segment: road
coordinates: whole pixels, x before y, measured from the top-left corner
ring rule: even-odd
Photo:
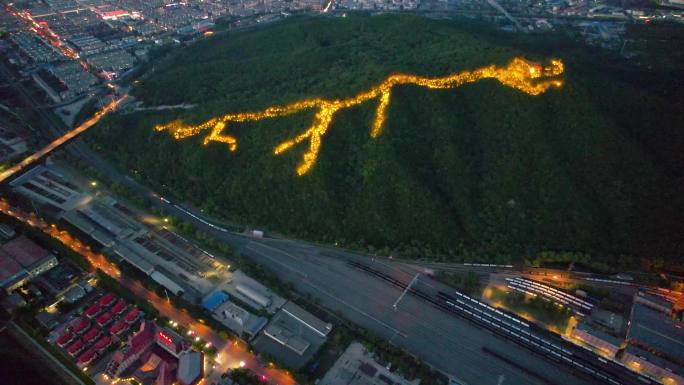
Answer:
[[[145,288],[142,283],[122,275],[117,267],[111,263],[102,255],[91,251],[90,247],[73,237],[68,232],[59,229],[53,224],[49,224],[32,213],[25,213],[0,198],[0,212],[10,216],[42,231],[61,242],[73,251],[85,257],[93,268],[98,268],[132,291],[136,296],[146,299],[159,311],[161,315],[177,322],[181,325],[193,331],[205,341],[211,342],[217,349],[216,368],[211,370],[214,376],[221,374],[229,369],[244,366],[267,379],[274,385],[294,385],[295,381],[288,371],[270,366],[263,366],[243,343],[226,340],[217,333],[191,316],[187,311],[177,309],[168,300]]]
[[[94,154],[82,145],[72,147],[82,155],[87,154],[94,167],[105,167],[102,171],[146,197],[148,201],[181,218],[188,221],[221,240],[229,243],[241,254],[267,267],[285,281],[293,282],[300,291],[310,293],[328,308],[339,311],[347,318],[381,336],[396,345],[405,348],[413,354],[467,384],[498,385],[513,384],[528,385],[549,383],[549,379],[544,380],[543,373],[554,373],[553,382],[562,385],[587,383],[536,355],[509,343],[460,319],[452,317],[409,295],[399,303],[396,312],[391,306],[401,294],[399,290],[372,279],[346,265],[346,259],[368,259],[353,253],[323,249],[315,246],[287,240],[268,239],[255,240],[223,230],[180,206],[158,196],[132,179],[116,173]],[[164,301],[147,293],[148,297],[165,315],[190,325],[219,346],[220,340],[207,329],[183,315],[163,306]],[[407,271],[403,264],[395,264],[396,273],[414,277],[415,271]],[[497,352],[501,356],[510,357],[507,362],[495,359],[484,350]],[[228,351],[226,357],[235,357],[235,353]],[[515,362],[526,370],[521,370],[510,362]],[[385,262],[377,261],[383,265],[392,266]],[[38,220],[29,218],[27,223]]]
[[[0,174],[0,183],[18,173],[38,160],[48,155],[58,148],[81,134],[94,125],[103,117],[117,108],[119,104],[125,100],[127,95],[121,97],[113,100],[80,125],[49,143],[49,144],[1,173]]]
[[[505,341],[460,319],[450,316],[411,296],[403,298],[396,311],[391,307],[401,292],[348,267],[345,261],[351,259],[369,260],[366,256],[337,250],[333,250],[294,241],[273,239],[256,240],[226,231],[184,208],[159,196],[134,180],[120,174],[85,146],[77,143],[69,147],[116,182],[122,184],[147,199],[148,203],[191,223],[220,240],[231,244],[237,252],[268,268],[283,280],[293,282],[298,290],[318,298],[325,307],[339,311],[347,318],[413,354],[467,384],[490,385],[505,385],[512,384],[529,385],[554,383],[559,385],[588,383],[537,355]],[[378,260],[378,262],[396,269],[396,273],[408,276],[408,281],[416,273],[404,264],[392,264]],[[509,358],[508,363],[498,359],[485,351],[492,351]],[[183,323],[182,314],[170,314]],[[552,379],[545,379],[544,373],[554,373]],[[515,362],[526,370],[521,370],[510,362]],[[440,285],[432,281],[430,285]]]
[[[216,368],[207,368],[211,380],[218,380],[218,375],[225,373],[228,369],[237,368],[243,366],[252,370],[259,376],[263,376],[275,385],[294,385],[295,381],[291,375],[285,370],[269,366],[265,367],[261,365],[254,355],[247,350],[247,346],[243,342],[226,340],[213,330],[192,317],[187,311],[177,309],[166,299],[148,290],[138,281],[124,278],[118,280],[139,297],[146,299],[155,306],[161,315],[177,322],[192,331],[204,341],[208,341],[217,348],[217,355],[214,363]]]

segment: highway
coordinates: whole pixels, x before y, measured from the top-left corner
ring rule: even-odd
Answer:
[[[103,117],[117,108],[119,104],[127,98],[127,94],[117,99],[115,99],[98,111],[90,118],[77,127],[52,141],[46,146],[1,173],[0,174],[0,183],[16,174],[32,164],[36,161],[51,153],[59,147],[70,141],[94,125]]]

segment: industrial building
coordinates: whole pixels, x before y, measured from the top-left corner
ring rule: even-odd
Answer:
[[[581,320],[573,330],[571,336],[575,342],[592,349],[598,353],[614,359],[624,343],[624,340],[606,332],[598,327],[590,323],[586,320]]]
[[[58,263],[56,257],[51,253],[28,238],[22,235],[8,242],[0,248],[9,255],[25,269],[33,277],[37,276],[56,266]]]
[[[673,303],[664,298],[656,295],[640,291],[638,291],[634,296],[634,303],[643,305],[657,311],[659,311],[669,316],[672,312],[673,307]]]
[[[237,334],[237,335],[244,336],[248,339],[255,337],[263,328],[267,324],[268,320],[266,318],[255,315],[234,303],[228,300],[217,306],[212,313],[212,317]]]
[[[8,242],[0,247],[0,286],[8,292],[10,292],[23,285],[29,280],[42,274],[52,268],[57,266],[58,262],[55,256],[26,237],[22,235]]]
[[[149,226],[140,221],[137,214],[110,196],[102,194],[92,196],[68,180],[57,167],[37,166],[10,183],[13,189],[34,201],[60,211],[59,217],[84,233],[103,246],[105,254],[125,261],[147,275],[155,282],[165,288],[167,292],[193,301],[200,298],[214,288],[215,284],[205,278],[210,275],[215,277],[227,272],[227,266],[205,251],[174,233],[161,227]],[[0,264],[0,284],[15,286],[23,279],[21,272],[10,262],[4,266]],[[257,289],[253,294],[254,298],[259,295]],[[243,288],[246,294],[251,288]]]
[[[27,32],[17,32],[10,37],[10,40],[19,48],[20,52],[36,64],[53,62],[62,59],[62,56],[59,51],[43,40],[32,34]]]
[[[629,345],[624,351],[622,357],[621,362],[631,369],[657,380],[667,385],[684,385],[684,368],[666,360],[652,353],[634,346]]]
[[[214,286],[203,277],[210,271],[214,274],[226,270],[226,266],[222,264],[209,254],[169,231],[164,229],[151,229],[139,221],[136,214],[114,199],[107,196],[100,196],[86,204],[62,213],[61,217],[91,237],[106,248],[110,255],[120,258],[144,273],[170,293],[179,296],[187,295],[191,300],[198,298]]]
[[[39,86],[45,90],[52,99],[56,102],[71,100],[88,92],[91,88],[99,82],[98,78],[86,70],[78,62],[68,62],[49,67],[44,71],[34,75],[34,79]]]
[[[26,196],[32,200],[44,205],[51,206],[60,210],[70,210],[89,201],[89,197],[63,176],[54,170],[41,165],[33,168],[17,178],[10,183],[14,191]]]
[[[292,302],[288,302],[284,305],[254,342],[255,349],[260,352],[267,352],[290,367],[300,368],[319,350],[326,340],[328,335],[332,329],[332,325],[319,319]]]
[[[213,312],[222,304],[227,301],[231,297],[227,293],[221,290],[216,290],[205,297],[201,305],[205,310],[209,312]]]
[[[26,283],[29,277],[28,272],[21,267],[16,261],[0,249],[0,286],[9,293],[19,287]]]
[[[231,296],[257,310],[264,310],[270,314],[274,314],[286,303],[285,299],[279,296],[256,280],[246,275],[240,269],[233,273],[230,281],[219,288]]]
[[[630,344],[656,353],[660,356],[679,365],[684,365],[684,329],[669,316],[660,311],[639,303],[635,303],[632,308],[630,325],[628,331],[627,338]]]

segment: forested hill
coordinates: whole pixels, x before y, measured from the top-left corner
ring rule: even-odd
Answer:
[[[143,178],[161,191],[205,209],[216,216],[302,238],[371,249],[400,250],[412,257],[430,257],[438,254],[473,260],[507,261],[547,250],[590,252],[597,259],[623,254],[669,258],[684,254],[684,194],[681,177],[684,144],[682,100],[674,100],[657,87],[645,88],[631,70],[615,70],[591,52],[553,39],[516,44],[513,37],[475,33],[456,22],[390,15],[371,17],[327,18],[297,18],[256,30],[233,33],[209,39],[180,50],[132,91],[149,106],[184,103],[199,104],[195,109],[124,114],[108,118],[88,133],[88,140],[125,169],[139,170]],[[368,135],[377,101],[339,112],[323,141],[319,160],[309,173],[299,178],[294,172],[308,142],[278,156],[271,155],[276,144],[301,132],[312,123],[312,112],[228,127],[240,142],[234,153],[224,143],[201,144],[203,135],[174,142],[168,132],[153,132],[154,125],[175,120],[197,123],[227,112],[249,111],[311,97],[347,97],[378,83],[392,72],[438,76],[491,64],[504,65],[518,55],[537,61],[558,57],[566,62],[565,86],[534,97],[489,80],[449,90],[433,90],[405,85],[394,89],[383,134],[375,140]]]

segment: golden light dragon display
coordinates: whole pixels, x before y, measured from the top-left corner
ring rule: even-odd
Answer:
[[[517,89],[530,95],[538,95],[552,88],[562,87],[563,82],[557,77],[565,71],[561,60],[551,60],[547,67],[521,58],[514,58],[505,68],[492,65],[469,71],[464,71],[442,77],[432,78],[406,74],[394,74],[389,76],[380,84],[349,98],[339,99],[327,99],[317,98],[301,100],[286,105],[272,106],[260,111],[253,112],[229,113],[219,117],[215,117],[197,125],[190,125],[177,121],[155,126],[156,131],[168,130],[175,139],[179,140],[194,136],[205,130],[211,130],[203,141],[205,145],[213,141],[227,144],[230,151],[235,151],[237,147],[237,138],[223,133],[229,122],[237,123],[281,117],[312,109],[316,111],[312,125],[300,134],[277,145],[272,152],[277,156],[308,139],[309,146],[296,170],[298,175],[304,175],[310,170],[317,160],[323,138],[331,124],[334,116],[338,111],[356,106],[371,100],[379,99],[370,133],[371,138],[377,138],[382,132],[393,87],[400,85],[414,85],[431,89],[448,89],[485,79],[495,79],[503,85]]]

